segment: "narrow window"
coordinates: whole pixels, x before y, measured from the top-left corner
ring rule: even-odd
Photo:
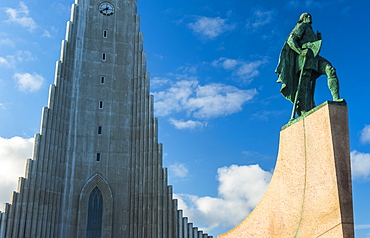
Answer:
[[[103,198],[100,189],[96,186],[91,193],[89,198],[88,209],[88,220],[87,225],[86,238],[101,238],[102,234],[102,224],[103,202]]]
[[[102,127],[100,125],[98,128],[98,134],[102,134]]]
[[[102,154],[98,153],[97,152],[96,161],[100,162],[101,160],[101,155]]]
[[[101,76],[100,81],[101,84],[104,84],[105,82],[105,76]]]
[[[99,108],[102,109],[103,107],[103,101],[99,101]]]
[[[107,38],[107,34],[108,34],[107,30],[103,30],[103,37],[106,38]]]
[[[106,53],[102,53],[102,60],[105,61],[106,61]]]

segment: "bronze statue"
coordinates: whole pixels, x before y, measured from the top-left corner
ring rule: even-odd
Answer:
[[[319,32],[315,33],[312,28],[312,16],[308,13],[303,13],[286,41],[280,54],[279,62],[276,71],[278,78],[277,82],[282,83],[281,92],[283,96],[293,103],[293,110],[291,119],[294,119],[296,113],[300,116],[315,107],[314,94],[316,79],[323,74],[327,75],[328,81],[328,86],[331,92],[334,101],[343,101],[339,96],[339,84],[335,69],[328,60],[318,55],[321,47],[322,38]]]

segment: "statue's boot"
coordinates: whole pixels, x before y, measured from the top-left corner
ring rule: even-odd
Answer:
[[[339,95],[339,85],[338,78],[336,77],[330,77],[332,78],[328,78],[328,86],[330,90],[332,95],[333,101],[341,102],[345,100],[343,99],[341,99]]]

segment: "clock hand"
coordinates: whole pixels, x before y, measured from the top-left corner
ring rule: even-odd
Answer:
[[[107,8],[101,10],[100,12],[103,13],[105,11],[109,10],[109,7],[105,7]]]

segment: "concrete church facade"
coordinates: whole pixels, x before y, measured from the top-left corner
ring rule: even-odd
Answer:
[[[25,178],[19,178],[18,191],[12,193],[10,204],[5,204],[4,213],[0,213],[0,238],[48,237],[101,237],[106,238],[110,237],[201,238],[211,237],[193,226],[177,207],[177,201],[172,198],[172,187],[168,185],[166,169],[162,165],[162,145],[158,143],[157,119],[153,115],[153,99],[149,92],[149,75],[146,71],[146,59],[142,44],[136,0],[111,0],[107,3],[100,0],[76,0],[72,6],[71,19],[67,24],[66,37],[62,42],[61,56],[56,65],[55,82],[50,86],[48,106],[43,109],[40,133],[36,134],[33,155],[27,162]]]

